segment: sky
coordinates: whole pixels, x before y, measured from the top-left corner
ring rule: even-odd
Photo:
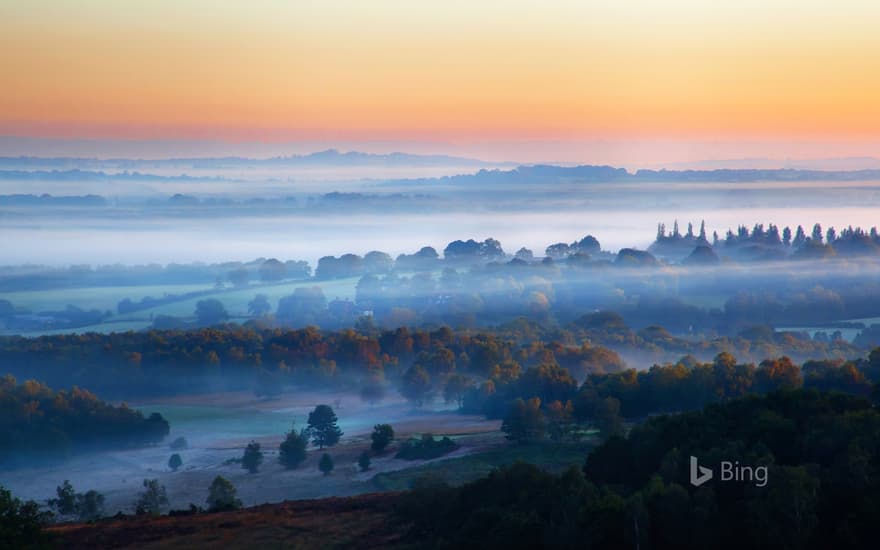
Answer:
[[[633,158],[676,161],[768,155],[803,158],[880,155],[880,3],[869,0],[683,0],[503,1],[455,0],[125,0],[3,0],[0,11],[0,135],[40,156],[42,145],[60,140],[95,143],[130,143],[133,154],[145,142],[171,142],[284,144],[299,151],[341,144],[353,149],[391,149],[476,155],[492,159],[572,161]]]

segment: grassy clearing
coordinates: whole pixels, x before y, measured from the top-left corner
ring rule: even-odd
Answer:
[[[265,294],[274,310],[281,298],[292,294],[296,288],[319,286],[329,301],[336,299],[354,299],[358,277],[326,281],[301,280],[267,285],[260,284],[241,288],[214,289],[208,294],[120,315],[116,311],[117,303],[126,298],[137,301],[146,296],[157,298],[170,294],[184,294],[190,292],[212,290],[211,285],[166,285],[97,287],[13,292],[3,296],[16,306],[26,308],[33,312],[57,310],[62,310],[69,304],[87,310],[96,309],[112,312],[102,323],[69,329],[23,332],[25,336],[61,333],[83,333],[92,332],[105,333],[147,329],[152,325],[152,318],[162,314],[191,320],[198,301],[209,298],[215,298],[222,302],[234,321],[243,323],[249,319],[248,304],[258,294]]]
[[[484,477],[494,469],[520,461],[533,464],[552,472],[561,472],[573,465],[581,468],[587,455],[597,442],[592,440],[576,443],[562,443],[546,442],[526,444],[510,444],[458,458],[438,461],[413,468],[378,474],[371,481],[376,491],[398,491],[410,489],[417,480],[443,481],[451,485],[460,485]]]
[[[5,293],[3,298],[12,302],[15,306],[24,307],[34,312],[50,310],[62,310],[69,304],[88,310],[97,309],[102,311],[109,310],[115,313],[118,302],[125,298],[137,300],[145,296],[161,297],[167,294],[179,294],[210,289],[212,285],[200,284],[179,284],[177,285],[116,286],[22,291]]]

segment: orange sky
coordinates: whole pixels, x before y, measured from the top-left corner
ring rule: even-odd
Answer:
[[[880,3],[874,1],[742,0],[727,2],[699,0],[506,1],[424,0],[257,0],[246,2],[179,0],[82,1],[8,0],[0,4],[0,134],[20,136],[298,141],[443,140],[453,142],[682,139],[738,141],[759,139],[879,141],[880,122]]]

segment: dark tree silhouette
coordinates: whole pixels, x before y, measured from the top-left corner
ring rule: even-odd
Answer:
[[[311,437],[313,444],[318,446],[321,449],[335,445],[343,434],[337,423],[338,421],[336,414],[329,405],[322,404],[317,406],[309,415],[308,420],[308,432]]]
[[[308,435],[305,429],[297,432],[294,426],[279,447],[279,461],[286,469],[294,469],[300,465],[306,459],[307,453]]]
[[[263,454],[260,448],[260,444],[256,442],[252,441],[245,449],[242,459],[242,467],[252,473],[256,473],[263,461]]]
[[[241,501],[236,498],[236,490],[232,483],[220,476],[216,476],[209,488],[209,494],[206,500],[209,511],[213,512],[240,509],[242,506]]]
[[[175,471],[183,464],[182,459],[180,455],[175,453],[170,456],[168,463],[169,468]]]
[[[321,458],[319,462],[319,468],[325,476],[330,474],[334,468],[334,462],[328,453],[324,453]]]
[[[374,427],[371,437],[372,442],[371,446],[372,450],[378,453],[383,452],[388,445],[393,441],[395,436],[393,428],[390,424],[379,424]]]

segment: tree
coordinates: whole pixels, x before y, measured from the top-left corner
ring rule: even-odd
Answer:
[[[369,470],[371,462],[369,454],[367,450],[364,450],[359,457],[358,464],[361,470],[361,471],[365,471]]]
[[[53,509],[61,516],[74,516],[77,512],[77,504],[75,491],[69,480],[64,480],[62,485],[56,487],[57,498],[48,500],[48,505]]]
[[[242,459],[242,467],[248,470],[252,474],[257,472],[263,460],[263,454],[260,449],[260,444],[252,440],[245,449]]]
[[[558,243],[548,246],[545,250],[545,256],[554,259],[563,259],[570,254],[570,246],[566,243]]]
[[[255,317],[262,317],[268,314],[271,310],[271,306],[266,295],[264,294],[257,294],[248,304],[248,312]]]
[[[209,511],[213,512],[240,509],[242,506],[241,501],[236,498],[236,490],[232,483],[218,475],[213,481],[209,489],[209,494],[206,501]]]
[[[416,407],[421,407],[429,398],[432,389],[430,377],[425,368],[420,365],[413,365],[404,374],[401,380],[400,393]]]
[[[521,443],[538,440],[544,437],[545,429],[544,415],[540,409],[540,399],[535,397],[525,401],[521,398],[516,399],[511,405],[506,416],[504,417],[501,429],[508,439]]]
[[[228,320],[229,316],[223,305],[219,300],[213,299],[200,300],[196,305],[195,315],[199,325],[208,326],[219,324]]]
[[[601,247],[599,241],[591,235],[587,235],[573,246],[572,247],[585,254],[596,254],[601,251]],[[705,239],[704,226],[701,229],[701,236]]]
[[[85,493],[77,495],[78,520],[83,521],[93,521],[101,518],[104,514],[105,499],[104,495],[94,490],[90,490]]]
[[[385,390],[383,384],[377,380],[370,380],[361,388],[360,395],[361,399],[371,405],[374,405],[384,399],[385,395]]]
[[[40,512],[38,503],[31,501],[23,502],[13,496],[10,491],[0,485],[0,548],[16,549],[37,548],[53,548],[49,535],[42,530],[48,523],[51,517],[50,513]]]
[[[276,312],[276,317],[280,323],[289,325],[300,324],[298,325],[317,322],[318,318],[327,308],[327,300],[321,288],[314,285],[314,287],[300,287],[295,289],[293,295],[280,298]]]
[[[571,433],[573,413],[574,411],[571,400],[563,404],[559,401],[553,401],[545,407],[545,415],[547,420],[548,432],[549,436],[555,441],[559,441]]]
[[[265,261],[261,265],[259,269],[259,274],[262,281],[267,282],[274,282],[285,278],[287,272],[286,265],[280,262],[279,260],[273,258]]]
[[[232,284],[236,287],[242,287],[247,286],[250,276],[249,271],[244,267],[240,267],[235,269],[228,272],[227,277]]]
[[[390,424],[376,424],[370,438],[372,441],[371,447],[374,452],[378,453],[382,453],[389,444],[393,441],[395,436],[393,428]]]
[[[446,403],[450,403],[454,402],[458,405],[459,409],[462,408],[464,396],[473,385],[473,380],[465,375],[455,374],[448,379],[444,390],[444,399]]]
[[[378,251],[371,251],[366,254],[363,259],[363,265],[364,269],[367,273],[378,274],[382,274],[390,272],[393,267],[393,261],[390,255],[386,253]]]
[[[319,446],[320,450],[325,446],[330,447],[336,444],[343,434],[337,423],[338,419],[334,411],[329,405],[322,404],[317,406],[309,415],[308,420],[308,432],[312,439],[313,444]]]
[[[183,464],[181,456],[177,453],[175,453],[170,456],[168,463],[169,468],[175,471]]]
[[[160,484],[158,479],[143,479],[143,486],[145,490],[140,496],[135,506],[136,514],[149,514],[154,516],[159,515],[164,507],[168,505],[168,501],[165,486]]]
[[[620,401],[613,397],[607,397],[597,403],[595,414],[595,423],[600,435],[604,439],[616,435],[621,435],[623,432],[623,426],[622,419],[620,415]]]
[[[334,463],[332,459],[328,453],[324,453],[321,458],[319,462],[319,468],[323,473],[326,476],[330,474],[334,468]]]
[[[295,425],[292,430],[288,432],[286,437],[279,447],[279,462],[287,469],[295,469],[306,459],[307,455],[308,434],[305,429],[296,432]]]
[[[185,438],[181,436],[176,438],[170,445],[170,450],[184,450],[188,448],[188,443]]]
[[[94,490],[91,490],[85,493],[76,493],[69,480],[65,480],[64,483],[56,488],[56,493],[58,498],[48,500],[49,507],[53,509],[62,517],[66,516],[68,517],[75,516],[81,521],[92,521],[103,516],[105,497],[100,493]]]
[[[523,261],[530,262],[534,260],[534,256],[533,251],[524,247],[520,249],[515,253],[515,258]]]

